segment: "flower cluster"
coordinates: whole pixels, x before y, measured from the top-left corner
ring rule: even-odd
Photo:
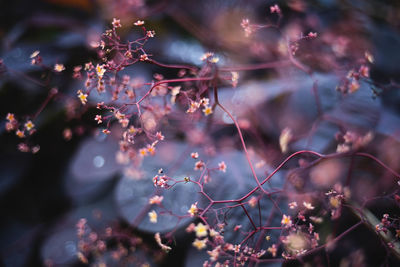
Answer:
[[[134,225],[144,218],[154,226],[160,226],[159,216],[174,216],[180,223],[169,233],[162,236],[168,241],[163,243],[160,232],[154,234],[154,240],[164,253],[172,249],[173,234],[183,219],[190,221],[186,231],[194,236],[192,247],[209,256],[202,266],[230,266],[261,263],[277,257],[296,260],[329,244],[328,238],[320,238],[321,229],[319,225],[339,218],[346,209],[361,218],[360,224],[367,221],[367,212],[352,202],[351,196],[353,160],[344,183],[340,171],[332,184],[315,185],[310,171],[324,161],[362,156],[376,163],[391,175],[400,178],[395,171],[370,154],[357,152],[370,144],[374,137],[371,131],[358,132],[347,130],[347,125],[337,121],[324,114],[324,108],[319,97],[317,82],[310,63],[298,59],[303,43],[319,41],[321,34],[313,31],[304,34],[305,30],[286,36],[286,31],[277,31],[282,38],[276,45],[276,53],[284,56],[284,60],[236,67],[225,66],[213,52],[207,52],[201,58],[202,66],[186,65],[169,65],[156,61],[144,46],[150,38],[157,38],[155,30],[148,30],[144,21],[138,20],[132,24],[142,34],[133,41],[125,41],[118,32],[128,27],[125,21],[123,26],[120,19],[114,18],[110,28],[101,35],[101,40],[89,43],[99,56],[100,61],[88,62],[72,69],[72,77],[82,83],[65,108],[72,119],[82,115],[76,110],[84,112],[95,106],[97,113],[91,115],[91,123],[102,126],[97,131],[118,139],[119,149],[116,154],[116,161],[123,166],[125,175],[138,177],[155,186],[153,193],[145,198],[145,205]],[[301,144],[302,138],[296,129],[303,122],[289,116],[282,122],[267,121],[268,126],[291,122],[273,134],[277,137],[273,144],[267,144],[248,114],[238,112],[234,114],[218,97],[221,89],[227,85],[234,87],[238,85],[240,71],[275,68],[289,66],[303,72],[314,83],[313,92],[318,111],[318,117],[305,135],[309,146],[312,135],[321,122],[328,121],[337,125],[341,132],[335,136],[338,144],[336,150],[327,154],[305,149],[289,155],[276,165],[279,158]],[[131,233],[115,232],[109,227],[104,235],[93,231],[84,218],[76,224],[79,240],[79,250],[78,257],[82,263],[89,264],[91,257],[102,257],[110,247],[108,241],[117,241],[118,247],[111,256],[119,260],[126,258],[142,241]],[[166,175],[162,168],[151,180],[142,171],[143,162],[155,159],[162,150],[162,143],[171,137],[187,142],[189,149],[200,149],[189,154],[186,149],[182,157],[192,159],[190,167],[182,180],[176,180]],[[343,94],[352,94],[358,91],[363,83],[375,85],[369,74],[373,57],[369,52],[354,65],[347,65],[337,90]],[[5,129],[25,141],[18,145],[19,151],[36,153],[40,147],[30,145],[29,139],[35,132],[36,115],[19,121],[12,112],[6,116]],[[191,200],[176,214],[169,209],[164,192],[178,184],[196,186],[202,200]],[[227,143],[242,150],[250,171],[240,175],[240,181],[236,181],[230,174],[245,166],[235,166],[235,162],[227,157],[217,163],[209,163],[216,154],[222,152]],[[275,4],[268,8],[273,17],[279,16],[277,23],[261,24],[252,24],[249,19],[243,19],[240,25],[247,37],[261,29],[278,28],[283,15],[280,7]],[[154,73],[149,80],[120,73],[135,64],[148,64],[171,71],[164,74]],[[385,213],[375,228],[379,234],[396,233],[396,239],[400,238],[400,226],[398,220]],[[233,183],[239,188],[249,181],[252,187],[236,198],[226,199],[217,194]],[[161,154],[160,158],[176,159],[177,163],[166,168],[168,172],[173,172],[185,162],[177,155],[177,151]],[[47,67],[48,71],[59,76],[66,75],[65,65],[58,63]],[[286,168],[290,170],[287,176],[281,177],[283,187],[277,188],[271,181],[275,175]],[[34,51],[30,57],[32,65],[44,67],[39,51]],[[229,129],[229,138],[213,140],[214,135],[219,137],[221,129]],[[69,127],[62,132],[65,139],[70,140],[74,134]],[[252,155],[258,153],[263,156],[254,166]],[[210,179],[215,172],[225,180]],[[244,220],[235,220],[237,209]],[[253,43],[251,50],[257,50],[257,42]],[[268,219],[263,219],[266,211],[270,212]],[[43,108],[55,94],[51,93]],[[400,202],[396,190],[392,195]],[[214,195],[208,192],[214,189],[218,192]],[[95,102],[96,97],[102,98],[101,102]],[[390,241],[387,246],[394,246],[394,241]],[[271,205],[266,209],[266,201]],[[177,77],[169,78],[175,73]]]

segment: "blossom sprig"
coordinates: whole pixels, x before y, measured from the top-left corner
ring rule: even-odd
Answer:
[[[18,138],[25,139],[25,140],[17,145],[17,149],[20,151],[25,153],[30,152],[34,154],[38,153],[40,149],[40,145],[32,145],[28,142],[26,133],[30,136],[31,135],[33,135],[36,131],[34,123],[30,120],[28,119],[24,124],[22,128],[18,128],[21,126],[13,113],[9,113],[5,116],[7,121],[5,125],[6,131],[10,132],[15,130],[15,134]]]
[[[28,120],[23,124],[23,128],[19,129],[20,125],[18,121],[13,113],[8,113],[6,117],[7,122],[6,123],[5,127],[8,132],[16,130],[15,131],[16,136],[20,138],[24,138],[26,137],[25,133],[27,132],[30,136],[31,135],[36,132],[35,128],[35,124],[31,121],[33,120]],[[21,150],[25,150],[27,149],[23,149]],[[22,149],[22,144],[21,147]]]
[[[189,105],[187,113],[195,113],[207,116],[212,114],[215,107],[222,107],[215,96],[213,106],[207,97],[210,93],[197,88],[187,90],[184,86],[192,81],[199,82],[203,77],[194,72],[184,71],[181,77],[186,76],[186,72],[194,76],[189,79],[164,80],[164,75],[154,75],[155,81],[136,86],[130,77],[125,75],[120,79],[118,72],[131,65],[141,61],[155,64],[155,60],[149,58],[150,54],[144,49],[145,41],[156,36],[154,31],[145,29],[143,20],[135,22],[134,26],[142,26],[143,36],[136,40],[123,43],[117,34],[115,29],[122,27],[119,19],[114,18],[112,22],[113,29],[106,32],[96,46],[103,63],[97,65],[92,63],[85,65],[87,76],[85,92],[78,90],[78,97],[82,104],[86,105],[89,92],[96,87],[99,94],[106,91],[112,94],[112,101],[129,99],[129,103],[117,106],[116,101],[108,107],[102,103],[98,103],[97,108],[111,110],[113,114],[108,117],[120,123],[122,136],[120,143],[120,157],[125,164],[134,163],[131,170],[141,164],[143,157],[155,154],[157,142],[165,139],[164,135],[155,127],[151,131],[146,128],[140,108],[155,114],[155,120],[159,122],[159,113],[167,114],[172,109],[168,102],[168,93],[171,97],[170,102],[174,104],[179,94],[178,102],[186,96]],[[192,223],[186,230],[195,233],[196,239],[191,244],[199,250],[212,246],[211,250],[207,252],[211,262],[215,264],[221,252],[227,257],[232,256],[236,262],[243,264],[250,259],[254,259],[263,256],[267,251],[276,258],[278,243],[272,245],[266,250],[261,250],[242,245],[229,243],[224,241],[222,222],[212,226],[204,213],[214,211],[212,207],[217,202],[208,197],[209,205],[199,211],[197,202],[191,205],[186,214],[180,217],[198,217],[202,222],[196,225]],[[318,204],[305,201],[301,204],[294,201],[289,204],[289,208],[298,211],[297,216],[284,214],[281,221],[281,225],[277,227],[261,226],[254,226],[254,230],[247,232],[246,225],[235,225],[233,230],[241,234],[248,234],[248,238],[259,232],[261,228],[272,228],[282,230],[281,241],[286,250],[283,255],[284,259],[303,255],[309,247],[314,248],[318,245],[319,235],[315,231],[314,223],[318,222],[319,217],[307,216]],[[363,62],[358,71],[350,71],[348,77],[348,90],[352,93],[360,89],[360,79],[369,78],[369,68],[367,62]],[[264,196],[257,188],[245,196],[246,200],[240,203],[251,222],[251,217],[247,213],[248,204],[251,208],[260,207]],[[218,163],[218,167],[210,170],[200,158],[197,152],[192,152],[191,157],[196,160],[194,170],[204,170],[204,181],[210,176],[208,172],[218,170],[226,173],[227,167],[224,161]],[[153,179],[154,186],[164,188],[172,187],[175,181],[159,171]],[[283,130],[279,139],[279,144],[283,153],[289,151],[289,145],[293,140],[292,132]],[[204,68],[219,70],[215,64],[220,60],[212,53],[206,53],[203,57],[205,64]],[[340,193],[329,195],[329,208],[336,211],[340,209],[343,199]],[[155,208],[164,208],[162,204],[163,196],[153,195],[147,202],[148,206]],[[247,20],[243,20],[242,26],[249,35],[256,30],[267,25],[253,25]],[[239,74],[232,68],[222,80],[231,81],[233,86],[237,85]],[[164,97],[164,109],[152,102],[152,96],[159,96]],[[156,232],[155,239],[159,246],[165,251],[169,251],[172,247],[162,244],[160,234]],[[154,209],[147,213],[151,223],[158,223],[158,214]],[[16,131],[18,136],[23,137],[27,131],[33,130],[33,125],[29,130],[25,123],[25,128]],[[270,6],[270,12],[281,15],[281,10],[278,5]],[[218,201],[226,204],[229,209],[238,202],[234,200]],[[309,153],[316,157],[325,158],[317,153],[310,151],[299,151],[298,154]],[[100,123],[108,118],[96,114],[95,121]],[[315,38],[319,35],[315,32],[309,32],[304,38]],[[238,130],[246,156],[248,153],[238,125]],[[346,142],[351,139],[352,135],[348,134],[343,137],[345,143],[352,143],[357,141]],[[307,245],[293,249],[293,245],[298,241]],[[197,182],[202,194],[207,197],[202,183]],[[20,143],[20,150],[31,149],[24,143]],[[380,229],[387,224],[388,217],[381,221]],[[13,128],[16,120],[12,118],[7,121]],[[218,84],[221,77],[212,77],[212,81]],[[109,123],[102,132],[110,134]],[[184,182],[196,182],[196,180],[185,177]],[[81,68],[77,68],[74,73],[79,78]],[[148,85],[152,86],[148,93],[142,91]],[[110,57],[117,53],[121,58],[115,60]],[[297,43],[292,41],[294,55]],[[175,82],[182,84],[182,86],[170,86]],[[132,124],[139,125],[143,128],[135,128]],[[135,99],[143,93],[143,98]],[[145,132],[144,136],[139,136],[141,132]],[[149,139],[144,142],[141,137]],[[270,241],[269,234],[265,240]],[[293,223],[296,219],[300,224]],[[292,154],[287,160],[296,155]],[[39,57],[37,52],[34,58]],[[133,111],[131,107],[138,108]],[[190,116],[195,118],[201,116]],[[269,178],[264,181],[263,185]]]
[[[243,18],[240,24],[241,27],[244,31],[246,37],[248,37],[258,30],[263,28],[274,27],[278,27],[283,16],[280,7],[276,4],[272,6],[270,6],[270,13],[272,14],[274,13],[278,15],[279,19],[276,24],[272,24],[260,25],[250,23],[250,20],[247,18]]]
[[[400,239],[400,221],[399,217],[394,217],[392,214],[392,216],[387,213],[383,213],[381,221],[377,224],[375,225],[375,229],[377,232],[381,232],[385,234],[387,234],[390,232],[391,232],[395,233],[395,237],[397,240]]]
[[[125,43],[122,42],[121,38],[118,34],[117,29],[122,27],[121,19],[113,18],[112,23],[112,29],[106,30],[102,35],[102,40],[93,47],[101,49],[100,53],[103,57],[103,60],[107,63],[102,66],[109,71],[118,71],[122,70],[126,67],[134,64],[139,61],[148,61],[151,55],[145,52],[144,46],[149,39],[155,37],[156,34],[154,30],[148,30],[144,27],[145,22],[141,20],[138,20],[132,24],[135,26],[139,26],[143,29],[144,36],[132,41],[128,41]],[[120,52],[120,54],[124,56],[124,60],[118,63],[111,59],[110,61],[107,57],[110,53],[110,52],[115,50]],[[102,81],[102,77],[104,73],[104,70],[97,70],[99,82]]]
[[[352,94],[357,92],[361,87],[362,81],[372,85],[371,88],[375,96],[378,94],[378,90],[373,89],[375,88],[374,83],[370,79],[370,69],[369,65],[373,63],[374,61],[372,54],[367,51],[365,53],[365,58],[362,63],[348,71],[347,76],[343,79],[342,83],[337,86],[335,89],[343,94]]]
[[[142,237],[136,235],[126,231],[127,230],[117,225],[110,227],[106,227],[105,229],[97,231],[96,229],[89,224],[87,219],[81,218],[76,224],[76,233],[78,238],[76,256],[80,263],[87,265],[91,264],[93,262],[104,262],[110,254],[114,261],[124,262],[134,257],[136,262],[144,266],[148,266],[148,259],[140,255],[137,251],[143,249],[147,249],[147,245],[143,243]],[[159,241],[157,241],[157,237],[155,235],[156,242],[161,244],[161,237],[158,236]],[[165,245],[164,250],[168,252],[168,246]],[[109,246],[111,241],[113,245]]]

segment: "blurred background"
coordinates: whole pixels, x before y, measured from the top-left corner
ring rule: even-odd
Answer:
[[[185,63],[202,67],[201,57],[207,50],[218,54],[220,66],[235,66],[275,61],[287,57],[281,42],[281,33],[273,29],[262,29],[247,39],[240,24],[244,17],[257,24],[276,22],[278,18],[268,10],[271,5],[278,4],[282,10],[281,31],[290,38],[297,38],[301,33],[318,32],[318,39],[300,42],[296,57],[315,72],[323,112],[340,123],[324,122],[313,124],[319,117],[312,90],[312,80],[298,69],[291,67],[240,72],[239,86],[233,89],[227,84],[221,86],[220,99],[240,121],[254,162],[262,163],[260,175],[268,173],[285,158],[279,147],[279,134],[287,126],[296,134],[289,150],[312,149],[322,153],[335,153],[337,144],[335,134],[344,129],[364,134],[374,132],[373,142],[367,149],[395,170],[400,171],[400,89],[394,85],[400,82],[400,2],[396,1],[295,0],[281,1],[207,0],[203,1],[143,0],[17,0],[4,2],[0,12],[0,209],[0,254],[1,266],[88,266],[78,259],[76,224],[80,218],[86,218],[93,230],[100,232],[111,226],[130,240],[138,239],[135,251],[113,253],[112,249],[103,255],[101,260],[90,258],[92,264],[105,263],[109,266],[200,266],[207,257],[206,252],[199,253],[191,247],[192,239],[182,230],[192,221],[163,217],[156,226],[145,221],[133,223],[154,187],[148,182],[159,168],[167,169],[178,164],[175,176],[193,175],[192,163],[185,164],[185,155],[195,150],[209,157],[211,164],[225,160],[234,183],[210,185],[211,195],[217,199],[235,198],[242,195],[254,186],[249,169],[232,167],[248,165],[237,140],[231,137],[237,133],[229,118],[221,112],[215,112],[215,126],[202,135],[205,124],[186,125],[174,117],[164,121],[163,131],[170,140],[161,146],[156,157],[144,161],[140,169],[132,169],[114,162],[119,139],[99,134],[94,119],[95,107],[81,108],[73,100],[83,82],[72,78],[74,67],[91,61],[99,62],[97,54],[90,46],[109,25],[113,18],[122,19],[121,37],[132,40],[140,35],[131,26],[138,19],[145,20],[147,28],[155,30],[156,36],[145,46],[153,58],[166,63]],[[329,261],[332,266],[395,266],[400,263],[395,255],[388,256],[377,235],[367,226],[344,239],[343,246],[333,249]],[[355,160],[353,176],[364,178],[353,180],[352,193],[357,200],[397,191],[389,175],[367,160]],[[291,176],[290,182],[299,193],[311,190],[326,190],[346,177],[349,160],[335,160],[321,165],[309,172]],[[31,139],[41,147],[37,154],[18,152],[18,137],[5,131],[6,115],[11,112],[23,119],[36,113],[54,86],[61,94],[48,104],[35,121],[37,131]],[[374,61],[370,68],[371,83],[364,82],[355,94],[344,97],[335,89],[366,51],[373,55]],[[195,188],[176,188],[165,196],[166,202],[175,213],[183,213],[198,199]],[[148,64],[138,64],[125,71],[132,77],[150,82],[154,73],[161,73],[167,78],[174,78],[178,73]],[[177,225],[175,248],[167,255],[158,253],[153,238],[155,232],[167,233]],[[30,55],[38,49],[45,65],[61,63],[67,68],[62,74],[46,73],[40,67],[31,65]],[[399,215],[398,203],[380,201],[368,208],[378,218],[387,213]],[[357,218],[350,212],[334,225],[324,225],[325,231],[341,231],[355,222]],[[270,182],[270,188],[281,188],[293,164],[277,174]],[[314,266],[326,266],[326,257],[316,254],[306,259]],[[240,224],[248,225],[243,213],[231,217]],[[302,265],[295,262],[286,262],[288,266]],[[139,176],[148,180],[132,179]]]

